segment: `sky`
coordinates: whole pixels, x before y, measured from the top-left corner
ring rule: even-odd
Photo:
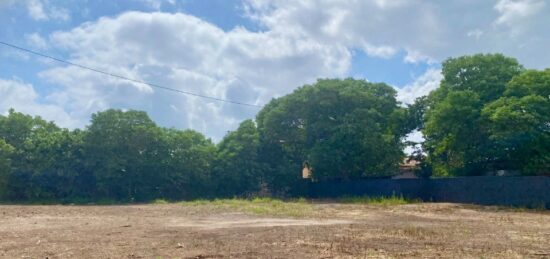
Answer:
[[[542,69],[550,67],[550,0],[350,0],[346,1],[324,0],[117,0],[0,0],[0,40],[65,60],[131,78],[188,92],[262,106],[274,98],[290,93],[299,86],[313,83],[320,78],[354,78],[387,83],[398,91],[397,99],[406,104],[438,87],[441,79],[441,62],[450,57],[479,53],[501,53],[515,58],[527,68]],[[176,93],[110,77],[25,53],[0,45],[0,114],[6,114],[10,108],[56,122],[60,127],[82,128],[89,124],[91,114],[110,108],[145,110],[159,126],[198,130],[216,142],[245,119],[253,118],[261,108],[231,104]]]

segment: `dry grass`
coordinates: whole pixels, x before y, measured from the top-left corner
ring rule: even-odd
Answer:
[[[154,204],[95,206],[28,206],[8,205],[0,206],[0,258],[550,258],[550,212],[524,212],[487,207],[444,203],[423,203],[392,206],[374,206],[362,203],[348,204],[323,202],[285,201],[270,199],[228,199],[165,204],[161,199]],[[305,218],[290,218],[283,215],[289,215]]]

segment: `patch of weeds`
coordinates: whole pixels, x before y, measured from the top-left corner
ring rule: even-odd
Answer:
[[[167,200],[163,199],[155,199],[152,203],[152,204],[156,204],[160,205],[165,204],[169,204],[169,202]]]
[[[344,203],[361,204],[377,205],[386,206],[402,205],[406,204],[421,203],[422,201],[418,199],[409,199],[402,196],[402,195],[398,196],[394,194],[391,196],[378,196],[374,197],[368,196],[362,196],[344,197],[339,200]]]
[[[204,207],[223,210],[232,210],[257,215],[276,216],[304,217],[313,214],[313,206],[303,199],[284,201],[278,199],[266,198],[240,199],[234,198],[232,199],[199,200],[181,202],[180,204],[184,206],[190,206],[195,207],[199,206]]]
[[[198,200],[186,201],[180,202],[181,205],[188,206],[201,206],[210,204],[211,201],[203,199],[196,199]]]
[[[307,200],[305,198],[301,197],[299,198],[292,199],[289,201],[293,202],[298,203],[307,203]]]

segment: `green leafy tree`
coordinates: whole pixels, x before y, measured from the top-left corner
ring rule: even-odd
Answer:
[[[429,101],[428,96],[423,96],[417,98],[413,104],[408,105],[407,109],[408,117],[408,122],[407,127],[411,130],[420,130],[424,129],[425,117],[426,110],[429,108]]]
[[[59,199],[72,197],[83,192],[85,186],[77,186],[77,182],[86,171],[83,168],[82,146],[80,140],[79,131],[72,132],[66,129],[57,129],[53,130],[37,130],[25,141],[25,145],[21,153],[25,160],[27,165],[18,169],[23,174],[29,174],[30,180],[26,183],[29,188],[27,192],[31,199]]]
[[[550,69],[542,71],[529,70],[515,77],[507,84],[504,96],[486,106],[482,111],[485,118],[490,122],[489,127],[490,139],[495,142],[500,156],[500,167],[504,169],[519,170],[525,174],[550,174]]]
[[[157,152],[158,156],[151,164],[155,168],[151,168],[150,172],[155,173],[148,179],[157,181],[155,187],[160,191],[159,196],[164,198],[175,199],[189,199],[212,196],[213,186],[211,179],[211,173],[216,150],[216,146],[202,134],[192,130],[186,130],[182,131],[173,129],[162,129],[162,140],[160,143],[161,147]],[[148,185],[153,184],[149,181]]]
[[[0,116],[0,137],[7,143],[16,149],[23,149],[27,140],[34,134],[37,132],[49,132],[61,129],[52,122],[47,122],[38,116],[34,117],[17,112],[12,109],[10,109],[7,116]]]
[[[212,180],[216,183],[217,194],[224,196],[240,196],[259,191],[263,176],[264,165],[259,162],[259,148],[260,146],[259,133],[253,120],[245,120],[240,124],[239,128],[235,131],[228,133],[218,145]]]
[[[191,130],[182,131],[157,127],[145,112],[135,111],[108,110],[92,115],[92,124],[88,128],[84,138],[84,149],[86,157],[87,169],[94,173],[98,196],[112,199],[144,201],[156,198],[181,199],[188,199],[207,196],[209,194],[210,174],[216,146],[201,134]]]
[[[443,64],[443,79],[439,88],[432,92],[425,101],[427,106],[424,116],[424,124],[423,133],[426,140],[423,145],[424,150],[429,154],[428,161],[432,164],[435,175],[475,175],[485,173],[486,171],[498,169],[498,157],[496,151],[497,147],[490,137],[488,121],[482,117],[482,111],[485,105],[499,98],[503,95],[507,83],[515,76],[521,73],[524,69],[516,60],[499,54],[475,55],[448,59]]]
[[[0,138],[0,199],[1,199],[5,198],[8,181],[12,169],[11,166],[11,157],[14,152],[14,148],[10,145],[6,143],[3,139]]]
[[[363,80],[348,79],[344,80],[319,80],[316,84],[300,87],[291,94],[271,101],[257,116],[257,120],[261,144],[261,159],[268,164],[270,170],[267,174],[267,178],[276,189],[281,189],[300,178],[301,167],[305,161],[312,167],[314,178],[350,178],[391,175],[396,172],[399,163],[403,157],[402,148],[402,139],[409,130],[406,110],[399,105],[395,98],[396,92],[392,87],[381,83],[369,83]]]
[[[458,91],[471,91],[477,93],[481,101],[484,103],[500,98],[504,92],[506,84],[515,76],[519,74],[524,70],[523,66],[518,63],[516,59],[507,57],[500,54],[478,54],[470,56],[464,56],[456,58],[450,58],[443,62],[442,70],[443,78],[441,86],[437,91],[447,92]],[[441,97],[445,98],[445,93]]]
[[[56,135],[62,130],[52,122],[48,122],[38,117],[34,117],[16,112],[13,109],[9,111],[8,116],[0,118],[0,136],[8,144],[13,147],[13,153],[11,157],[11,165],[12,169],[7,180],[6,196],[11,199],[50,199],[56,197],[55,185],[63,186],[57,183],[56,179],[58,175],[52,163],[47,161],[57,161],[56,158],[52,157],[50,151],[55,150],[62,153],[62,150],[54,146]]]
[[[150,199],[155,187],[149,184],[151,179],[147,177],[155,173],[146,171],[148,164],[152,162],[152,156],[156,153],[151,147],[160,137],[155,123],[149,118],[145,112],[129,110],[125,111],[112,109],[92,114],[92,120],[84,139],[84,151],[87,158],[87,166],[94,174],[97,186],[98,195],[102,197],[124,200],[145,200]]]

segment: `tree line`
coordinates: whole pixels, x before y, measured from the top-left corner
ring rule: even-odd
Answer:
[[[479,55],[447,59],[442,65],[443,79],[438,89],[406,106],[396,100],[396,91],[386,84],[350,79],[325,79],[300,87],[290,94],[272,100],[258,114],[254,120],[246,120],[216,144],[199,132],[159,127],[142,111],[110,109],[93,114],[89,125],[83,129],[67,130],[47,121],[11,110],[7,115],[0,115],[0,198],[11,201],[46,200],[95,200],[146,201],[160,198],[176,200],[200,198],[243,196],[266,192],[276,195],[292,195],[300,192],[301,171],[304,166],[310,168],[315,180],[392,176],[398,172],[399,165],[404,159],[405,136],[413,130],[421,130],[426,139],[417,155],[423,162],[417,173],[422,176],[480,175],[495,170],[515,170],[523,174],[548,174],[550,166],[550,69],[542,71],[526,70],[514,59],[498,54]]]

